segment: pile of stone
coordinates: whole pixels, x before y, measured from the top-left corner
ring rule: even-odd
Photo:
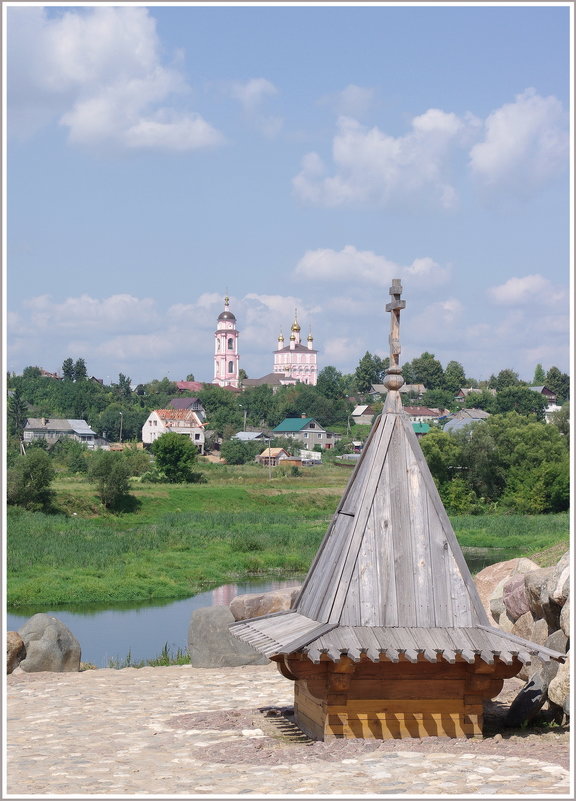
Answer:
[[[476,575],[475,582],[491,624],[507,632],[568,655],[564,664],[551,660],[545,663],[536,658],[519,673],[518,677],[526,681],[526,685],[510,708],[507,722],[511,727],[531,720],[546,702],[560,716],[569,715],[570,703],[570,557],[567,551],[555,566],[542,568],[529,559],[519,558],[489,566]]]

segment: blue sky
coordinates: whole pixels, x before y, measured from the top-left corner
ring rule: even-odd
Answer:
[[[289,330],[296,307],[304,335],[311,327],[320,365],[351,372],[365,351],[388,355],[389,316],[385,311],[391,278],[401,278],[407,305],[401,320],[402,363],[429,350],[443,363],[459,360],[470,377],[484,379],[508,366],[530,381],[537,363],[569,372],[571,215],[570,200],[570,4],[492,6],[328,5],[314,6],[84,5],[46,8],[14,3],[3,6],[7,17],[7,242],[6,253],[7,369],[18,372],[31,363],[56,372],[68,356],[85,358],[90,374],[113,382],[122,371],[136,384],[156,378],[213,380],[213,330],[227,292],[240,329],[240,364],[252,378],[270,372],[278,334]]]

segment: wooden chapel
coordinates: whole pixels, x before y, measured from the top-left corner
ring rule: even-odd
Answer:
[[[400,280],[394,278],[386,310],[391,312],[390,363],[384,382],[388,392],[382,414],[376,419],[366,444],[300,592],[289,611],[232,623],[229,630],[277,663],[282,675],[295,682],[295,722],[308,736],[320,740],[337,737],[384,739],[433,736],[470,737],[482,734],[483,701],[497,696],[505,678],[514,676],[534,656],[561,661],[566,656],[491,627],[407,414],[403,411],[399,390],[404,382],[399,364],[399,312],[405,307]]]

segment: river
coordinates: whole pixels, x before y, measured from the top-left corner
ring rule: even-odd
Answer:
[[[194,609],[216,605],[226,605],[239,594],[265,592],[275,589],[299,585],[304,581],[301,577],[287,580],[255,580],[230,584],[180,600],[154,601],[142,603],[103,605],[19,608],[17,614],[10,610],[7,615],[7,630],[19,630],[34,613],[42,612],[55,616],[65,624],[81,644],[82,662],[88,662],[100,668],[108,667],[110,660],[123,663],[129,653],[133,662],[152,659],[160,654],[166,644],[173,654],[179,649],[186,650],[188,625]],[[469,568],[473,574],[489,564],[512,558],[517,554],[498,549],[462,548]]]

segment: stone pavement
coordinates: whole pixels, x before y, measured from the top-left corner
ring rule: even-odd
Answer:
[[[293,684],[279,675],[274,665],[198,670],[189,666],[90,670],[79,673],[14,673],[7,677],[7,797],[30,795],[109,796],[215,796],[252,794],[256,796],[362,795],[484,795],[570,797],[569,772],[561,766],[535,759],[475,753],[475,741],[465,741],[465,750],[425,752],[407,746],[405,741],[386,741],[392,745],[366,751],[363,742],[351,756],[346,741],[317,744],[293,741],[267,725],[269,719],[257,711],[259,707],[290,707],[293,702]],[[263,724],[239,714],[239,710],[257,712]]]

